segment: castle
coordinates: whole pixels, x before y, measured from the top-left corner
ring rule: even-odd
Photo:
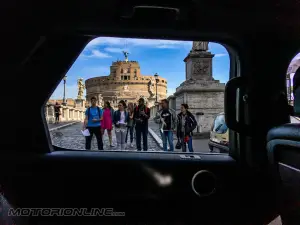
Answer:
[[[147,101],[148,107],[152,107],[155,103],[156,99],[156,81],[154,75],[142,75],[140,66],[137,61],[128,61],[127,52],[123,52],[125,57],[124,61],[114,61],[110,67],[110,75],[106,76],[101,76],[88,79],[85,81],[86,95],[86,99],[89,103],[91,97],[96,97],[103,106],[104,102],[109,101],[112,107],[116,108],[119,101],[124,99],[126,103],[130,102],[137,103],[138,99],[142,97]],[[159,101],[167,97],[167,80],[159,76],[155,77],[158,81],[157,86],[157,100]]]

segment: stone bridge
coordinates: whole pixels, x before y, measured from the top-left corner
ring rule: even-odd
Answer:
[[[69,122],[63,122],[59,124],[50,124],[48,125],[50,132],[51,140],[53,145],[63,148],[77,150],[85,150],[85,137],[81,134],[82,122],[71,121]],[[159,133],[159,129],[157,123],[156,125],[153,121],[149,121],[148,146],[149,151],[153,151],[157,152],[162,151],[162,142],[161,137]],[[199,140],[194,140],[194,150],[197,152],[204,152],[209,153],[208,144],[208,139],[201,139]],[[107,134],[106,131],[103,137],[104,150],[110,150],[114,151],[117,150],[115,146],[114,148],[110,148]],[[134,144],[133,148],[130,148],[129,143],[129,136],[128,139],[128,147],[125,149],[128,151],[136,151],[136,147],[135,138],[133,144]],[[91,150],[97,150],[97,143],[95,137],[94,137],[92,142],[92,146]],[[114,129],[112,133],[113,135],[113,142],[116,147],[116,137]],[[176,135],[174,135],[174,147],[177,142]],[[181,152],[181,150],[175,149],[176,152]]]
[[[85,113],[85,109],[81,109],[73,107],[61,105],[61,111],[60,120],[61,122],[72,121],[83,121],[84,119]],[[55,118],[54,105],[52,104],[47,104],[44,109],[45,115],[46,121],[47,119],[47,123],[51,124],[55,122]]]

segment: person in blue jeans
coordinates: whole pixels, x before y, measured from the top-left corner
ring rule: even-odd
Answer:
[[[189,152],[194,152],[193,147],[192,136],[190,136],[188,142],[187,143]]]
[[[103,144],[101,128],[101,118],[103,113],[101,109],[97,106],[97,100],[94,96],[91,99],[91,107],[88,108],[85,113],[85,118],[82,130],[88,129],[90,134],[90,136],[86,136],[86,141],[85,146],[86,150],[90,150],[91,148],[91,143],[93,135],[95,135],[97,140],[98,148],[98,150],[103,150]]]
[[[185,152],[186,152],[186,145],[188,145],[189,152],[193,152],[192,139],[192,135],[193,131],[197,126],[197,122],[193,114],[188,110],[189,108],[187,104],[182,104],[181,107],[181,114],[180,112],[177,116],[177,136],[180,141],[182,147],[182,151]]]
[[[161,108],[157,113],[156,117],[154,119],[156,123],[160,124],[160,131],[163,143],[163,149],[164,151],[168,151],[168,142],[170,147],[170,151],[174,151],[173,136],[173,132],[175,132],[176,126],[176,114],[175,110],[169,108],[169,102],[166,98],[161,101]]]

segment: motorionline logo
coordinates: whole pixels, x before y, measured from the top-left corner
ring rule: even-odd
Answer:
[[[117,212],[112,208],[93,208],[88,210],[87,208],[18,208],[14,209],[10,208],[8,212],[9,217],[10,216],[107,216],[112,217],[121,216],[125,216],[125,212]]]

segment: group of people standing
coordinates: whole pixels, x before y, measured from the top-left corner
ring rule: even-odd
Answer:
[[[175,110],[169,108],[169,103],[167,99],[163,99],[160,104],[160,108],[156,114],[154,121],[160,125],[160,131],[163,143],[163,147],[164,151],[168,151],[168,144],[169,142],[170,151],[174,151],[173,136],[174,132],[177,136],[177,140],[176,149],[182,149],[183,152],[186,152],[186,148],[188,145],[188,150],[193,153],[193,146],[192,142],[193,130],[195,130],[197,126],[197,122],[193,114],[188,110],[189,108],[187,104],[181,104],[181,111],[177,116]]]
[[[143,150],[146,151],[148,150],[148,143],[147,139],[148,135],[148,121],[150,117],[150,109],[146,107],[144,99],[140,98],[137,105],[133,103],[129,103],[127,106],[125,101],[121,100],[118,104],[118,110],[114,111],[109,102],[105,102],[104,110],[97,106],[97,100],[94,96],[91,99],[91,106],[86,110],[85,117],[82,130],[88,129],[90,134],[89,136],[86,136],[86,141],[85,148],[90,151],[91,147],[91,143],[93,135],[95,135],[97,140],[98,148],[99,150],[103,150],[103,141],[102,137],[106,129],[109,139],[109,143],[111,148],[115,147],[112,141],[112,134],[113,126],[115,131],[117,143],[117,149],[125,150],[127,144],[128,136],[130,136],[130,147],[133,148],[134,130],[135,127],[136,144],[137,150],[140,151],[142,150],[141,141],[143,138]]]
[[[102,138],[106,130],[108,135],[110,148],[114,148],[112,137],[112,130],[114,129],[116,137],[118,150],[125,150],[127,147],[133,147],[134,134],[135,132],[136,147],[139,152],[140,150],[148,151],[148,121],[150,117],[150,109],[146,106],[144,98],[140,98],[137,105],[133,103],[127,103],[123,100],[119,101],[118,108],[115,112],[109,102],[105,102],[104,110],[97,106],[97,99],[93,96],[91,99],[91,106],[86,111],[82,130],[88,129],[90,134],[86,139],[85,148],[90,151],[91,147],[91,141],[94,134],[96,137],[99,150],[103,150],[103,140]],[[169,150],[174,152],[173,136],[174,132],[177,136],[178,142],[177,140],[176,148],[186,152],[187,148],[191,152],[193,152],[193,148],[192,141],[193,131],[197,126],[196,120],[192,113],[189,112],[187,104],[181,104],[181,111],[177,116],[175,110],[169,108],[169,103],[167,99],[163,99],[160,104],[160,108],[154,117],[154,121],[159,124],[163,145],[163,150],[168,152],[168,143],[169,145]],[[127,146],[128,138],[130,142],[129,146]],[[141,144],[143,141],[143,147]]]

